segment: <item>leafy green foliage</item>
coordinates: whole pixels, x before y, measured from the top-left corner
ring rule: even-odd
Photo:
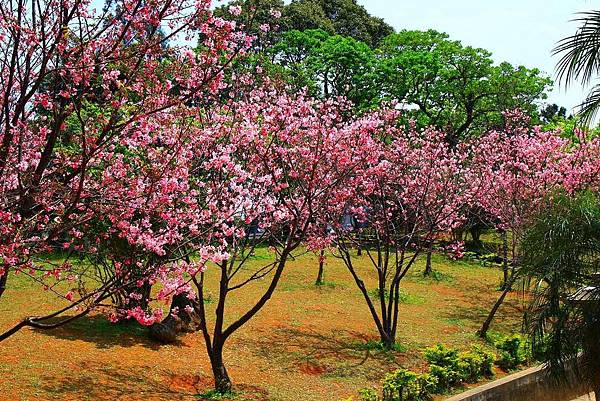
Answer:
[[[542,128],[547,131],[554,130],[560,130],[561,136],[571,140],[573,144],[579,144],[583,138],[590,140],[600,135],[600,125],[592,128],[585,125],[584,120],[578,117],[573,117],[565,118],[561,116],[555,116],[545,124]]]
[[[506,63],[494,64],[490,53],[484,49],[474,48],[449,39],[448,35],[435,31],[402,31],[397,33],[380,19],[370,15],[354,0],[294,0],[285,6],[281,0],[236,0],[230,4],[243,6],[240,16],[229,15],[227,5],[215,9],[216,15],[235,20],[256,38],[254,49],[265,56],[264,64],[279,65],[282,69],[270,68],[269,72],[288,83],[294,91],[306,88],[311,96],[325,97],[345,96],[354,103],[358,111],[374,108],[387,101],[396,101],[414,107],[406,116],[415,119],[420,127],[433,125],[448,132],[448,140],[457,143],[462,137],[504,126],[503,111],[518,108],[533,117],[533,123],[539,122],[537,104],[544,99],[552,82],[537,69],[531,69]],[[273,18],[272,10],[283,12],[280,19]],[[269,26],[267,33],[262,30],[263,26]]]
[[[375,390],[371,389],[360,389],[359,391],[359,395],[360,395],[362,400],[365,401],[380,401],[380,398],[378,394]]]
[[[278,43],[281,35],[291,31],[321,30],[332,36],[339,35],[362,42],[373,48],[377,46],[382,39],[395,31],[383,19],[370,15],[363,6],[357,4],[356,0],[293,0],[287,5],[281,0],[234,0],[225,5],[217,7],[214,12],[217,17],[235,21],[239,26],[243,26],[245,32],[257,38],[254,44],[255,50],[262,51]],[[242,11],[239,15],[232,15],[229,11],[229,6],[240,6]],[[273,18],[272,11],[278,11],[283,15],[279,18]],[[260,26],[269,26],[269,32],[264,32]]]
[[[478,346],[474,346],[473,351],[459,354],[463,361],[465,367],[466,367],[465,371],[468,373],[466,377],[466,382],[475,382],[484,378],[488,378],[493,376],[493,366],[497,355]]]
[[[461,352],[452,348],[448,348],[441,344],[428,348],[425,352],[425,356],[430,365],[429,370],[429,374],[437,379],[437,392],[443,392],[460,385],[465,382],[473,383],[484,377],[489,377],[493,375],[492,367],[495,359],[495,355],[489,352],[477,347],[470,352]]]
[[[415,105],[419,108],[414,114],[420,125],[434,125],[447,131],[450,139],[455,141],[466,134],[477,134],[487,129],[501,127],[504,123],[502,114],[505,110],[518,108],[535,117],[537,110],[536,102],[544,98],[552,82],[537,69],[528,69],[522,66],[514,67],[508,63],[494,64],[488,51],[463,45],[458,41],[450,40],[446,34],[435,31],[405,31],[387,36],[380,47],[377,76],[379,80],[378,84],[384,99],[396,100]]]
[[[468,260],[479,261],[480,264],[485,267],[490,266],[501,266],[501,260],[498,254],[493,252],[491,253],[480,254],[480,253],[470,251],[464,252],[464,258]]]
[[[560,40],[553,51],[554,55],[562,54],[562,56],[557,65],[558,78],[568,86],[575,81],[579,81],[585,85],[591,83],[593,79],[598,77],[600,70],[599,54],[600,50],[600,11],[595,10],[581,13],[579,18],[574,19],[581,24],[576,33]],[[579,115],[585,124],[591,123],[600,109],[600,85],[594,85],[586,98],[580,105]]]
[[[383,381],[383,397],[379,398],[378,394],[373,389],[364,389],[360,391],[363,401],[422,401],[431,400],[433,395],[443,393],[454,387],[458,386],[465,382],[474,383],[483,378],[493,376],[493,366],[496,355],[479,347],[475,347],[469,352],[460,352],[456,349],[448,348],[443,345],[439,344],[425,350],[425,356],[430,365],[428,373],[419,374],[405,369],[399,369],[386,375]]]
[[[334,35],[336,34],[354,39],[365,43],[371,47],[376,47],[381,40],[393,32],[393,28],[379,18],[370,15],[363,6],[359,5],[356,0],[293,0],[284,10],[284,22],[286,30],[297,30],[320,29]]]
[[[235,394],[234,393],[229,391],[224,393],[214,390],[210,390],[203,393],[197,395],[198,398],[205,400],[230,400],[235,398]]]
[[[386,375],[384,379],[383,386],[384,401],[424,401],[432,399],[432,395],[437,387],[437,379],[433,376],[429,374],[418,374],[414,372],[403,369],[399,369]]]
[[[494,341],[494,345],[499,351],[496,363],[499,367],[506,371],[508,371],[516,369],[530,360],[531,356],[529,345],[523,336],[516,334],[514,335],[500,338]]]
[[[431,400],[437,386],[437,382],[436,378],[428,374],[420,374],[404,369],[399,369],[386,375],[383,381],[383,396],[381,399],[374,389],[361,389],[359,393],[363,401],[426,401]]]
[[[533,297],[525,317],[526,328],[531,337],[532,346],[536,349],[543,348],[543,358],[549,365],[551,372],[559,378],[566,378],[567,365],[579,355],[581,364],[575,368],[581,379],[590,381],[597,386],[597,378],[600,372],[600,361],[597,356],[600,352],[600,285],[597,274],[600,263],[600,202],[593,193],[584,193],[574,196],[558,194],[549,199],[534,223],[526,232],[522,243],[523,257],[522,270],[529,278]]]
[[[547,104],[540,108],[540,115],[542,122],[546,123],[550,123],[556,121],[567,118],[566,113],[567,111],[565,107],[559,106],[555,104]]]
[[[371,83],[376,60],[373,51],[364,43],[351,38],[338,35],[329,35],[325,30],[317,29],[303,31],[293,30],[283,34],[280,41],[270,50],[274,59],[290,71],[289,75],[293,87],[300,88],[307,87],[311,95],[326,97],[344,96],[358,105],[369,104],[371,100],[377,98],[377,94],[372,91],[373,87]]]

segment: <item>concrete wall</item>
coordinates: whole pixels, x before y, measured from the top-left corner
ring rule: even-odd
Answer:
[[[538,366],[503,378],[468,391],[447,399],[446,401],[569,401],[586,394],[590,391],[580,385],[576,386],[556,386],[553,381],[549,379],[543,366]]]

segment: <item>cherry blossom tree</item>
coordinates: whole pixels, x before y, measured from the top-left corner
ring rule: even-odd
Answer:
[[[216,269],[219,275],[219,285],[213,323],[210,329],[210,315],[201,302],[200,309],[202,329],[215,380],[215,389],[221,393],[231,390],[231,382],[223,358],[223,350],[226,340],[258,313],[272,296],[289,259],[307,250],[301,244],[319,230],[315,224],[317,213],[327,205],[335,201],[334,197],[354,170],[365,163],[366,151],[357,145],[363,138],[363,133],[343,121],[342,113],[348,106],[333,100],[322,103],[300,96],[285,96],[272,91],[256,90],[245,101],[233,103],[222,123],[213,129],[218,145],[203,166],[202,203],[211,216],[212,231],[199,241],[220,251],[219,258],[212,257],[215,263],[192,277],[201,300],[205,296],[205,275]],[[230,298],[249,285],[257,285],[257,279],[266,285],[260,297],[240,316],[233,320],[228,316],[226,306]],[[248,263],[256,249],[267,247],[269,257],[263,265]]]
[[[435,236],[448,232],[463,220],[463,207],[470,202],[471,186],[467,185],[469,149],[462,145],[452,148],[445,141],[444,134],[431,128],[419,133],[413,125],[406,127],[397,127],[398,116],[396,112],[384,111],[354,123],[377,142],[372,146],[370,163],[354,171],[354,178],[351,189],[346,189],[344,201],[329,209],[327,216],[333,231],[331,239],[362,294],[376,325],[383,345],[389,349],[395,344],[399,318],[401,281],[414,266],[417,258]],[[349,250],[357,246],[361,247],[366,253],[377,276],[377,286],[375,295],[368,288],[355,266]],[[344,224],[344,216],[352,215],[357,223],[352,225]]]
[[[42,288],[53,290],[70,303],[63,309],[47,316],[26,318],[0,336],[0,341],[25,326],[49,328],[81,316],[125,286],[132,284],[111,278],[97,286],[86,288],[84,278],[72,270],[70,255],[83,252],[96,253],[99,242],[118,232],[101,231],[92,239],[87,235],[90,225],[110,221],[128,242],[165,256],[164,248],[175,241],[169,239],[174,233],[166,229],[157,233],[148,228],[137,232],[123,207],[137,201],[139,206],[151,207],[163,201],[175,211],[175,203],[169,203],[173,185],[179,184],[171,175],[166,177],[164,169],[174,165],[164,163],[184,140],[190,114],[198,115],[201,107],[210,104],[223,88],[223,72],[231,59],[249,45],[250,39],[235,32],[233,23],[211,16],[210,1],[128,0],[112,2],[101,11],[94,10],[86,0],[15,0],[0,4],[1,81],[0,88],[0,278],[0,297],[4,294],[9,274],[25,274]],[[54,284],[46,283],[50,279],[79,281],[81,299],[74,300],[72,292],[60,294]],[[202,34],[203,46],[196,52],[183,45],[165,46],[170,39],[193,37],[198,31]],[[118,169],[124,165],[135,166],[144,158],[151,161],[153,156],[164,160],[136,175]],[[42,256],[61,248],[68,252],[66,259],[56,264]],[[77,309],[76,315],[52,324],[43,321]],[[150,190],[158,190],[155,198],[148,197]]]
[[[110,320],[130,318],[149,326],[162,318],[162,308],[149,302],[191,292],[192,281],[202,298],[204,270],[216,264],[222,276],[213,334],[208,333],[206,314],[200,302],[204,333],[218,391],[226,391],[232,386],[221,355],[225,340],[258,312],[271,297],[289,257],[307,235],[319,204],[331,200],[329,192],[358,161],[345,153],[353,144],[352,130],[336,128],[342,123],[339,112],[344,107],[333,101],[319,105],[301,97],[290,99],[271,91],[257,91],[241,102],[235,93],[224,107],[210,104],[213,98],[223,102],[224,72],[229,58],[249,43],[242,37],[237,38],[231,23],[211,17],[206,1],[198,4],[165,4],[124,3],[97,17],[85,3],[73,3],[69,22],[61,21],[67,4],[47,3],[46,21],[58,20],[46,36],[68,34],[63,44],[40,55],[53,65],[40,64],[35,72],[40,77],[29,98],[20,100],[25,112],[15,113],[10,105],[6,117],[16,119],[22,131],[4,131],[6,161],[3,165],[3,225],[2,274],[4,281],[10,272],[23,273],[60,296],[58,285],[48,285],[45,280],[77,281],[74,290],[62,295],[69,305],[44,317],[25,318],[0,336],[3,340],[23,327],[51,328],[82,316],[99,307],[109,309]],[[267,276],[272,281],[262,297],[239,319],[225,327],[226,295]],[[169,21],[168,32],[200,30],[204,41],[198,52],[163,46],[166,37],[157,33],[162,20]],[[263,242],[274,248],[274,261],[251,274],[242,268],[251,250]],[[89,285],[93,274],[72,267],[71,256],[91,255],[102,260],[104,268],[98,285]],[[50,268],[40,253],[64,248],[68,256]],[[30,21],[17,20],[13,25],[38,24],[37,10]],[[160,280],[162,285],[158,294],[149,294],[147,288]],[[349,166],[327,161],[338,152]],[[44,323],[48,319],[75,311],[57,323]],[[258,224],[262,234],[251,237],[248,228]],[[9,37],[16,48],[21,44],[17,34]],[[116,305],[104,302],[113,297],[124,298]],[[57,79],[60,92],[45,83]],[[8,85],[4,93],[22,93]],[[231,77],[245,82],[249,76]],[[48,138],[47,124],[53,127]]]

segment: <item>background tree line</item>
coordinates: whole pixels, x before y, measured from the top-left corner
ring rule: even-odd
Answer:
[[[502,127],[504,122],[502,111],[518,108],[530,116],[532,125],[544,122],[543,103],[553,83],[549,77],[538,69],[512,65],[507,62],[495,63],[490,52],[484,49],[467,46],[443,33],[434,30],[422,31],[401,30],[397,32],[381,19],[370,15],[356,0],[321,1],[317,0],[295,0],[286,5],[280,0],[238,0],[215,9],[215,14],[225,19],[233,20],[244,30],[257,38],[250,57],[246,56],[245,63],[257,63],[288,84],[291,91],[306,89],[310,95],[322,98],[341,96],[353,101],[357,113],[376,108],[387,102],[397,102],[399,108],[404,108],[406,117],[415,119],[419,128],[432,125],[445,131],[450,142],[455,144],[462,138]],[[239,15],[231,15],[230,6],[240,6],[242,11]],[[273,19],[273,11],[282,14],[280,19]]]

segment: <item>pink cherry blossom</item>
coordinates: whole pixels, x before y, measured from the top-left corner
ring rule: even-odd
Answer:
[[[235,16],[239,16],[241,14],[242,10],[241,6],[230,6],[228,7],[228,11],[231,15]]]

